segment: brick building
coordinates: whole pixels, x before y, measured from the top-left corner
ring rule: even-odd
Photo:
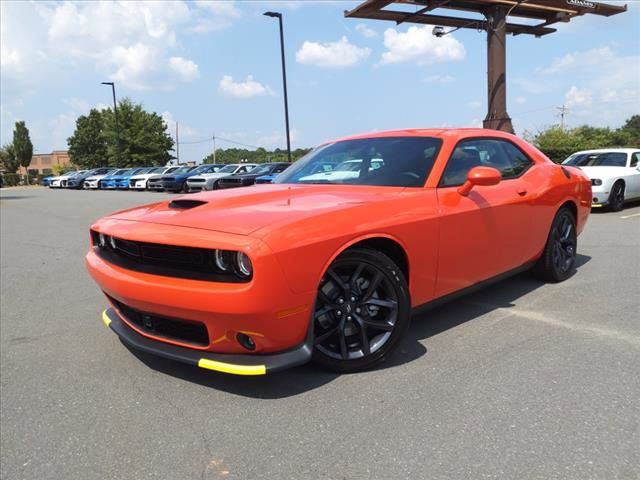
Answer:
[[[67,151],[52,151],[54,152],[43,154],[34,154],[28,168],[30,174],[48,174],[52,172],[52,166],[58,164],[68,168],[73,166]],[[18,173],[25,174],[25,170],[24,167],[19,167]]]

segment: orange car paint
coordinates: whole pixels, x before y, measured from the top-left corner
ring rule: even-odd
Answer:
[[[205,323],[211,340],[207,347],[196,347],[160,338],[128,325],[143,335],[163,342],[221,353],[247,353],[234,338],[237,332],[251,333],[256,343],[255,353],[279,352],[301,343],[307,333],[317,288],[324,271],[339,254],[354,244],[374,238],[382,238],[400,245],[406,257],[411,301],[414,307],[469,286],[537,259],[543,250],[554,214],[568,201],[577,213],[577,230],[582,232],[591,208],[591,183],[578,169],[570,169],[570,177],[534,147],[512,135],[497,131],[477,129],[404,130],[358,135],[347,139],[400,136],[425,136],[442,138],[443,144],[424,187],[417,188],[334,185],[270,184],[189,195],[188,199],[206,200],[207,204],[191,210],[169,209],[167,201],[114,213],[96,222],[91,229],[124,239],[182,246],[236,250],[249,254],[255,271],[251,282],[234,284],[158,276],[126,270],[103,261],[91,248],[85,260],[89,272],[106,294],[136,309],[178,318]],[[459,187],[437,187],[445,166],[458,141],[470,138],[503,138],[517,145],[535,164],[522,175],[491,186],[475,185],[466,196],[458,192]]]

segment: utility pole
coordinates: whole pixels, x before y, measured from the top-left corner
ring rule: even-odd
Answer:
[[[568,113],[568,109],[564,103],[561,107],[556,107],[556,109],[560,111],[559,115],[561,119],[560,126],[561,130],[564,131],[565,129],[565,117],[566,117]]]
[[[216,164],[216,139],[215,134],[214,132],[212,136],[213,144],[213,164]]]
[[[179,130],[178,121],[176,121],[176,150],[177,162],[178,166],[180,164],[179,149]]]

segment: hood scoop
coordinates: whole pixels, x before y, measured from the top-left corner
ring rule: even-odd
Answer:
[[[181,199],[171,201],[168,205],[169,208],[180,209],[185,210],[194,208],[207,203],[206,201],[186,199],[182,200]]]

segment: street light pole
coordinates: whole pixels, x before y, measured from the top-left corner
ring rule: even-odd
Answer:
[[[279,27],[281,51],[281,57],[282,71],[284,95],[285,118],[288,161],[292,161],[291,155],[290,134],[289,121],[287,87],[286,76],[285,57],[284,46],[283,25],[282,14],[278,12],[273,12],[269,11],[264,13],[264,15],[274,18],[278,18],[279,22]]]
[[[110,85],[112,89],[114,112],[115,123],[116,131],[117,153],[119,166],[122,167],[122,159],[120,141],[120,133],[119,128],[117,111],[117,107],[114,82],[101,82],[101,84],[106,85]]]

